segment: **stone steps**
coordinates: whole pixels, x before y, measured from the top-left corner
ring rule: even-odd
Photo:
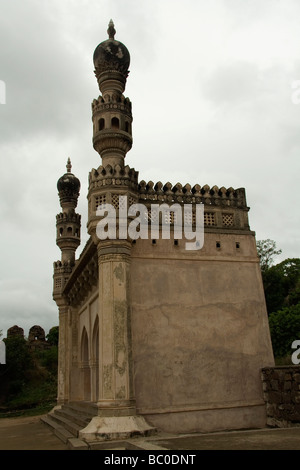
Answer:
[[[77,413],[76,410],[65,408],[67,407],[62,407],[62,409],[58,409],[56,410],[54,415],[55,419],[63,421],[65,420],[67,425],[68,425],[68,421],[70,421],[75,425],[74,428],[76,431],[77,426],[81,429],[87,426],[87,425],[90,421],[92,417],[87,417],[86,415]]]
[[[42,422],[50,427],[55,435],[64,443],[67,444],[69,440],[70,439],[74,438],[74,435],[70,432],[63,427],[65,426],[58,424],[52,417],[51,418],[50,413],[46,416],[41,417]]]
[[[72,420],[60,414],[60,410],[57,410],[55,413],[51,414],[50,418],[55,421],[55,422],[73,435],[73,437],[78,437],[78,434],[80,430],[84,426],[79,425]]]
[[[86,427],[87,425],[96,414],[97,407],[91,403],[83,403],[74,403],[64,404],[60,407],[56,407],[49,413],[41,418],[42,422],[50,427],[56,436],[66,444],[75,442],[76,438],[78,440],[79,431]]]
[[[139,436],[145,438],[145,437],[156,433],[156,429],[151,426],[140,416],[132,415],[99,417],[96,404],[88,402],[73,402],[55,407],[51,412],[41,418],[42,422],[51,428],[55,435],[66,444],[69,449],[78,449],[82,450],[95,449],[127,449],[129,445],[127,439]],[[96,417],[98,418],[92,421]]]
[[[62,408],[67,408],[70,410],[74,410],[77,414],[81,414],[88,417],[92,418],[92,417],[97,415],[98,411],[97,405],[95,403],[89,402],[70,402],[67,404],[62,405]]]

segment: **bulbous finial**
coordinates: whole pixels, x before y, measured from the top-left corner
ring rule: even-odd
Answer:
[[[110,20],[107,32],[108,32],[109,38],[99,44],[96,48],[93,55],[94,70],[96,75],[100,91],[103,95],[108,90],[112,91],[111,86],[115,87],[115,91],[119,93],[123,93],[126,84],[126,80],[129,72],[130,56],[129,51],[123,43],[114,39],[115,33],[114,22]]]
[[[71,171],[71,169],[72,167],[70,158],[68,158],[66,168],[67,168],[67,172],[70,173]]]
[[[109,23],[107,32],[109,37],[109,39],[114,39],[114,37],[116,33],[116,31],[114,27],[114,22],[113,24],[112,18]]]
[[[57,183],[57,187],[59,194],[61,203],[69,202],[73,202],[75,208],[77,203],[77,199],[79,195],[80,187],[80,182],[78,178],[70,171],[72,167],[70,158],[68,158],[66,167],[68,171],[61,177],[60,177]]]

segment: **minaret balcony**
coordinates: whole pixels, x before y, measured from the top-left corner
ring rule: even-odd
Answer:
[[[122,155],[124,157],[127,152],[131,149],[133,140],[131,135],[127,132],[121,130],[109,129],[104,129],[95,133],[93,139],[93,145],[95,150],[100,154],[102,158],[109,154],[110,156],[115,152]]]

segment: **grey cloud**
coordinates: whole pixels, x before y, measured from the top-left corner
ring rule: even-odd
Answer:
[[[93,71],[92,55],[97,44],[105,39],[108,21],[112,18],[115,22],[118,39],[127,45],[132,59],[125,93],[133,103],[133,148],[126,157],[126,163],[138,170],[141,179],[175,183],[246,187],[248,202],[251,208],[250,223],[259,238],[274,238],[286,257],[295,255],[299,245],[299,222],[297,218],[299,161],[299,125],[300,107],[290,102],[290,80],[300,79],[299,48],[292,53],[290,66],[278,55],[265,66],[253,56],[230,54],[230,38],[245,30],[255,36],[255,25],[262,21],[267,35],[271,25],[274,36],[278,21],[283,31],[289,33],[288,20],[294,21],[299,12],[299,4],[290,0],[282,24],[278,14],[283,9],[283,2],[265,1],[217,0],[213,2],[176,1],[118,0],[77,0],[73,2],[57,0],[0,0],[2,12],[0,20],[0,79],[7,84],[7,105],[0,105],[0,175],[1,256],[0,273],[0,330],[16,324],[26,329],[37,323],[46,328],[57,324],[57,310],[52,298],[52,263],[61,256],[55,244],[55,216],[60,210],[56,187],[57,180],[65,171],[67,157],[71,157],[74,173],[83,183],[77,211],[82,214],[82,241],[78,256],[86,240],[88,172],[102,163],[92,146],[91,101],[100,94]],[[292,204],[285,206],[282,186]],[[298,25],[295,30],[295,45],[300,38]],[[221,34],[214,26],[214,20],[222,29]]]
[[[275,101],[277,96],[282,97],[282,89],[276,88],[276,79],[279,80],[278,74],[283,73],[275,67],[271,67],[266,70],[261,69],[258,65],[244,61],[237,60],[230,63],[220,66],[207,76],[203,84],[203,93],[205,98],[221,106],[225,104],[231,107],[242,107],[247,103],[252,106],[254,110],[259,102],[268,98],[270,94]]]

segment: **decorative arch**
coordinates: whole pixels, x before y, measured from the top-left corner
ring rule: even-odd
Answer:
[[[99,319],[97,314],[94,324],[92,338],[92,352],[93,360],[95,361],[99,361]]]
[[[89,341],[87,332],[85,326],[82,331],[80,348],[81,356],[81,363],[83,391],[83,399],[90,402],[91,396],[91,375],[90,368],[89,345]]]
[[[104,118],[100,118],[98,122],[98,130],[100,131],[104,129],[105,127],[105,122]]]
[[[112,129],[119,129],[120,125],[119,120],[117,117],[113,117],[111,120],[111,125]]]
[[[94,324],[92,332],[92,362],[93,366],[92,371],[92,401],[97,401],[99,398],[99,354],[100,350],[99,337],[99,318],[97,314]]]
[[[89,361],[89,350],[88,337],[87,332],[85,327],[84,327],[82,332],[81,339],[81,359],[82,363],[88,363]]]

